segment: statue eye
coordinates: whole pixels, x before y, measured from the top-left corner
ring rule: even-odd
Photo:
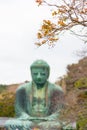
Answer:
[[[33,75],[37,75],[39,73],[34,72]]]
[[[43,73],[41,73],[42,76],[43,74],[43,76],[47,74]]]

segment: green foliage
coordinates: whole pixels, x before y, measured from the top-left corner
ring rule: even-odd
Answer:
[[[79,130],[86,130],[87,128],[87,91],[83,92],[82,91],[78,97],[79,110],[78,115],[78,120],[77,125],[79,128]]]
[[[82,118],[82,119],[78,121],[77,126],[77,130],[86,130],[87,128],[87,118]]]
[[[0,117],[13,117],[14,115],[14,100],[15,96],[14,93],[6,92],[7,93],[2,93],[1,97],[0,98]]]
[[[81,78],[77,80],[74,84],[75,87],[78,88],[87,88],[87,78]]]
[[[77,89],[78,88],[82,89],[87,88],[87,57],[86,57],[82,59],[76,64],[68,65],[67,68],[67,77],[65,78],[66,82],[67,90],[71,90],[71,88],[75,89],[73,88]]]
[[[0,84],[0,93],[6,89],[7,87],[7,85]]]

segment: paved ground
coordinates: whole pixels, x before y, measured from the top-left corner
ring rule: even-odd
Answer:
[[[7,117],[0,117],[0,127],[3,127],[5,123],[8,119],[11,119]]]

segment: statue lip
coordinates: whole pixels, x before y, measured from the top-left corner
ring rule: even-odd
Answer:
[[[40,87],[44,85],[45,83],[41,81],[37,81],[36,84],[37,86],[40,85]]]

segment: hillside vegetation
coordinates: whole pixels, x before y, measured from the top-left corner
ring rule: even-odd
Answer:
[[[61,85],[62,85],[65,90],[66,98],[66,107],[63,113],[63,118],[72,120],[76,120],[77,122],[77,124],[78,130],[87,130],[87,57],[86,57],[82,59],[76,64],[68,65],[67,68],[67,76],[66,74],[63,78],[62,76],[60,81],[57,82]]]
[[[14,103],[15,99],[14,101],[15,97],[15,94],[16,90],[20,84],[5,85],[2,85],[1,83],[0,88],[0,117],[13,117],[15,115],[14,110]]]

